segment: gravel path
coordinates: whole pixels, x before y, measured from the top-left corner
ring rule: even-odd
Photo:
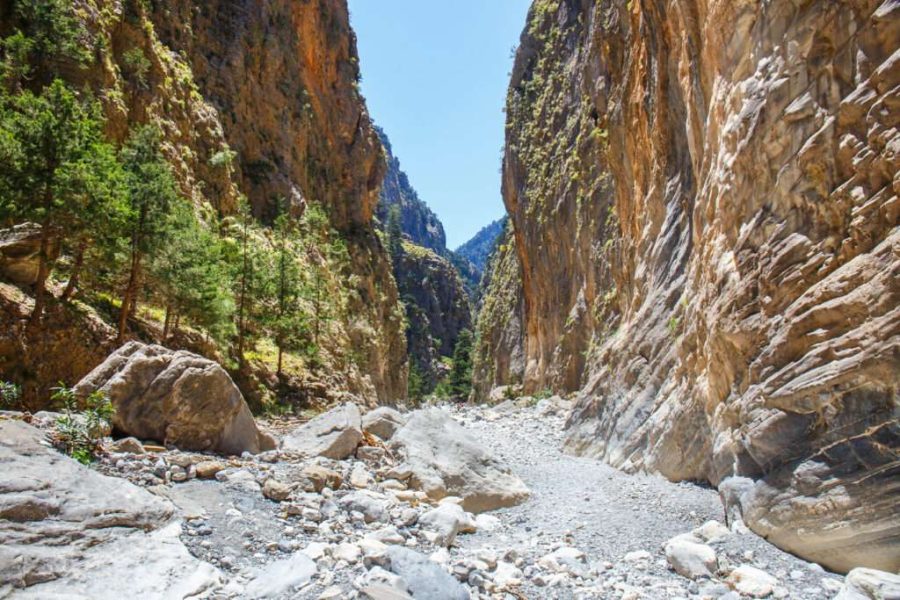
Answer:
[[[716,490],[690,483],[673,483],[658,476],[625,474],[599,461],[562,454],[563,414],[542,414],[534,409],[513,409],[503,413],[462,408],[455,415],[486,446],[505,460],[532,490],[529,502],[492,513],[502,521],[497,530],[459,537],[460,547],[473,551],[480,547],[517,548],[524,565],[534,564],[542,556],[559,546],[570,546],[583,551],[596,574],[587,576],[583,586],[567,585],[578,581],[567,580],[555,588],[533,586],[527,578],[522,590],[527,598],[653,598],[722,597],[729,589],[720,583],[695,584],[669,570],[662,545],[674,536],[689,532],[710,520],[724,521],[724,513]],[[832,597],[842,578],[784,552],[752,533],[743,533],[714,544],[720,561],[735,567],[746,564],[760,568],[780,580],[775,596],[813,600]],[[634,553],[649,552],[649,559],[636,559]]]

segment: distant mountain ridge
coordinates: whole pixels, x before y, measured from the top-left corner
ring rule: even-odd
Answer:
[[[498,240],[505,228],[508,217],[505,216],[484,227],[469,240],[457,248],[454,252],[469,261],[478,269],[479,277],[484,272],[491,254],[496,246]]]

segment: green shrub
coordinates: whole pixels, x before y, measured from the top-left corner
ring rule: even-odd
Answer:
[[[84,464],[89,464],[102,450],[101,441],[110,427],[115,410],[107,396],[102,392],[96,391],[87,396],[80,404],[73,389],[62,384],[53,391],[52,399],[56,402],[63,403],[65,413],[57,419],[55,442],[56,446],[73,458]],[[83,409],[79,411],[79,403]]]
[[[21,388],[17,385],[10,382],[0,381],[0,409],[11,409],[17,406],[21,396]]]

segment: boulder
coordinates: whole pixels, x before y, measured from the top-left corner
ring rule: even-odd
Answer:
[[[493,456],[447,413],[439,409],[428,409],[414,412],[403,427],[395,433],[390,445],[392,450],[403,459],[411,472],[409,480],[410,487],[424,491],[431,500],[439,500],[449,495],[461,497],[465,511],[477,513],[515,505],[528,498],[529,491],[521,480],[510,472],[506,466]]]
[[[37,279],[39,264],[41,240],[41,225],[30,223],[24,223],[8,229],[0,230],[0,276],[14,283],[22,285],[33,285]],[[59,253],[59,243],[53,242],[50,249],[50,258],[55,259]]]
[[[139,440],[133,437],[128,437],[118,440],[111,444],[110,451],[116,453],[145,454],[145,449]]]
[[[900,575],[868,568],[855,568],[846,577],[843,587],[834,600],[900,600]]]
[[[745,596],[756,598],[764,598],[771,595],[779,581],[764,571],[748,565],[743,565],[733,570],[727,580],[729,585],[736,591]]]
[[[320,465],[311,464],[304,467],[301,473],[301,477],[309,481],[316,492],[320,492],[327,487],[334,490],[339,489],[343,481],[341,474],[333,470]]]
[[[116,409],[113,424],[115,428],[138,438],[156,440],[184,450],[209,451],[238,455],[244,452],[257,453],[275,448],[275,440],[258,429],[247,405],[228,373],[218,363],[185,351],[175,351],[156,345],[148,345],[134,341],[121,347],[77,384],[74,391],[81,397],[100,390],[107,395]]]
[[[364,515],[366,523],[377,522],[389,522],[389,514],[387,508],[387,502],[363,491],[358,491],[345,495],[339,502],[340,506],[349,512],[358,512]]]
[[[381,407],[367,413],[362,420],[362,425],[365,432],[370,433],[386,441],[390,440],[396,431],[404,424],[406,420],[400,412],[390,407]]]
[[[694,580],[702,577],[713,578],[717,568],[717,559],[715,551],[709,546],[678,537],[667,542],[665,546],[666,559],[671,566],[679,575]]]
[[[283,448],[310,456],[321,456],[337,460],[345,459],[353,453],[363,437],[360,411],[354,403],[346,403],[318,416],[294,430],[283,439]]]
[[[438,546],[448,547],[453,544],[458,533],[473,533],[478,529],[473,517],[464,511],[461,506],[451,503],[444,503],[435,508],[424,513],[418,519],[418,525],[434,535],[433,543]]]
[[[390,562],[390,571],[400,576],[406,584],[409,592],[413,598],[420,598],[432,600],[468,600],[470,596],[467,590],[460,583],[437,564],[431,561],[425,556],[419,553],[401,546],[390,546],[387,551]]]
[[[89,598],[99,600],[127,598],[184,598],[208,594],[222,585],[222,575],[213,567],[192,557],[180,540],[181,524],[172,521],[174,505],[122,479],[104,476],[45,446],[43,432],[21,421],[2,421],[0,425],[0,530],[0,581],[19,589],[13,595],[18,598]]]

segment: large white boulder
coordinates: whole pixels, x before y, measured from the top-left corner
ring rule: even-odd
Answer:
[[[463,508],[469,512],[477,513],[519,504],[528,498],[529,492],[524,483],[474,439],[470,434],[445,411],[434,408],[414,412],[403,427],[394,434],[390,445],[392,450],[404,460],[412,474],[409,480],[410,485],[425,492],[430,499],[439,500],[447,496],[461,497]]]
[[[44,433],[20,421],[0,421],[0,581],[13,587],[15,598],[90,598],[94,600],[118,600],[122,598],[160,599],[198,597],[223,586],[222,574],[209,564],[195,559],[180,540],[181,525],[172,519],[175,510],[172,504],[122,479],[106,477],[43,445]]]
[[[275,448],[274,439],[259,430],[241,392],[221,365],[198,355],[134,341],[121,347],[77,384],[74,391],[82,397],[99,390],[107,395],[116,409],[113,424],[119,430],[137,438],[154,440],[185,450],[210,451],[238,455],[244,452],[256,453]]]

